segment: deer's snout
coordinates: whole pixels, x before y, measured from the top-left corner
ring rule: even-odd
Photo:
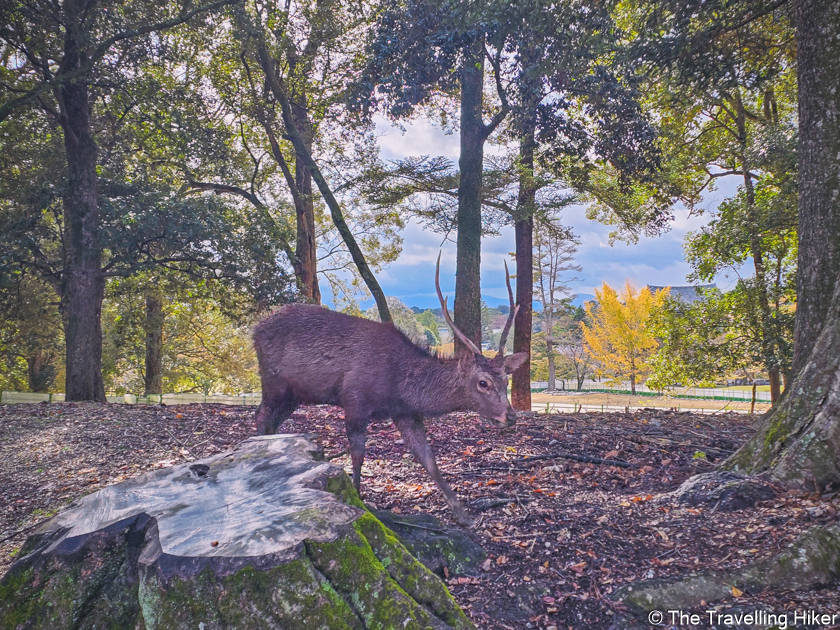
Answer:
[[[512,426],[516,424],[517,418],[517,414],[513,409],[509,407],[506,416],[506,423],[508,426]]]
[[[509,406],[505,415],[493,418],[497,423],[507,426],[512,426],[516,424],[517,418],[516,412]]]

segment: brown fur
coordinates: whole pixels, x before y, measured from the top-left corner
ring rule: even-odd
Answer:
[[[263,401],[257,412],[257,429],[260,434],[273,434],[299,404],[333,404],[343,407],[353,466],[353,482],[359,489],[366,428],[371,419],[392,418],[403,436],[406,445],[438,485],[459,521],[466,523],[470,518],[440,474],[425,436],[423,418],[461,410],[472,410],[499,422],[514,423],[515,415],[507,399],[507,375],[527,358],[522,354],[491,359],[473,354],[461,359],[441,359],[414,344],[394,326],[347,315],[311,305],[289,305],[264,320],[255,328],[254,341],[260,365]]]

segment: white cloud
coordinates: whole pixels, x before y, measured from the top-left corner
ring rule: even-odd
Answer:
[[[572,227],[581,242],[576,262],[584,268],[572,289],[581,294],[590,294],[605,281],[618,288],[629,278],[639,287],[646,285],[684,285],[690,269],[684,258],[682,244],[686,233],[705,226],[711,218],[709,213],[691,216],[684,210],[677,210],[669,232],[655,238],[641,237],[638,244],[629,245],[619,242],[611,246],[609,240],[610,227],[586,219],[584,206],[578,205],[567,209],[562,218],[563,223]],[[456,245],[411,219],[403,232],[404,246],[399,259],[380,272],[377,276],[386,294],[397,296],[409,306],[436,307],[438,303],[434,287],[434,266],[441,251],[441,286],[445,295],[454,296]],[[458,134],[448,135],[428,120],[416,120],[405,124],[405,134],[382,117],[376,120],[383,160],[389,160],[422,155],[443,155],[457,162],[459,151]],[[504,228],[500,235],[483,239],[481,269],[482,295],[492,303],[507,301],[503,261],[512,261],[509,255],[514,249],[514,236],[512,228]],[[714,209],[721,200],[734,194],[741,179],[727,176],[717,182],[718,190],[708,193],[703,209]],[[721,276],[714,281],[722,288],[729,288],[735,281]]]

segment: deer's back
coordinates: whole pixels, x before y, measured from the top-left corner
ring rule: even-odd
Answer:
[[[313,305],[288,305],[259,324],[255,329],[254,340],[263,379],[281,379],[292,386],[296,396],[302,402],[342,404],[339,398],[344,387],[360,388],[371,398],[383,399],[394,396],[402,365],[425,354],[392,325],[350,316]]]

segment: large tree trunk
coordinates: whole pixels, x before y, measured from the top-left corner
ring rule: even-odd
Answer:
[[[454,323],[476,346],[481,347],[481,295],[480,290],[481,206],[481,193],[485,131],[482,118],[484,40],[480,38],[465,48],[463,66],[461,70],[460,153],[459,163],[460,177],[458,196],[456,282],[454,309]],[[455,351],[458,356],[471,351],[455,339]]]
[[[162,395],[162,356],[164,316],[162,308],[162,301],[159,295],[147,293],[145,299],[146,312],[145,331],[145,362],[144,395]]]
[[[840,272],[840,90],[835,89],[840,82],[840,7],[835,0],[801,0],[797,5],[797,22],[799,97],[799,273],[793,382],[780,402],[767,414],[759,431],[724,464],[724,468],[752,473],[763,472],[778,482],[811,490],[840,485]]]
[[[65,253],[62,306],[66,311],[66,371],[65,394],[68,401],[94,400],[106,402],[101,367],[102,347],[101,310],[104,293],[104,281],[101,271],[101,252],[98,240],[97,151],[90,127],[90,108],[87,85],[80,81],[63,83],[60,89],[62,108],[61,116],[68,167],[67,189],[64,197]],[[66,9],[69,17],[65,39],[65,57],[62,71],[66,73],[75,69],[83,62],[75,29],[79,19],[72,15],[74,2],[68,2]]]
[[[535,131],[535,121],[533,116],[523,123],[522,135],[520,142],[520,167],[519,188],[515,226],[515,242],[517,269],[516,299],[519,309],[515,320],[513,352],[531,352],[533,288],[534,284],[533,265],[533,232],[534,226],[533,213],[536,191],[533,174],[534,167]],[[512,386],[511,405],[518,410],[531,411],[530,357],[512,376]],[[553,354],[549,344],[549,389],[554,390],[553,367]],[[551,335],[552,331],[548,329],[547,334]]]
[[[835,0],[800,0],[797,5],[797,26],[799,101],[799,192],[797,302],[792,372],[796,375],[810,357],[822,324],[826,321],[833,288],[840,274],[840,167],[837,156],[840,149],[840,65],[840,7]]]

